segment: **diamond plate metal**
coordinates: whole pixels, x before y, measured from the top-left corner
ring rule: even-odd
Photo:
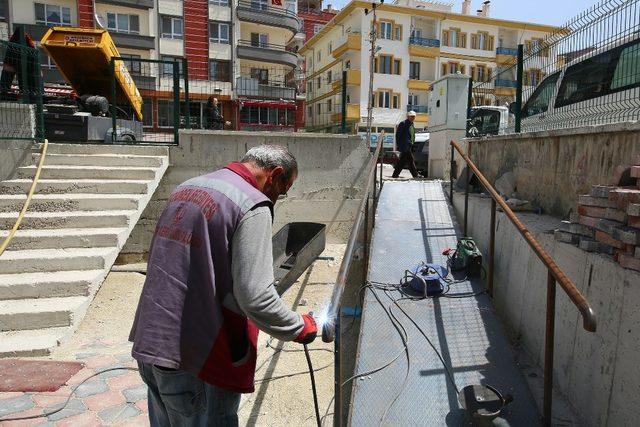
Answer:
[[[443,298],[400,302],[403,308],[426,333],[454,373],[455,382],[459,389],[472,384],[488,384],[513,397],[515,401],[504,409],[502,419],[494,421],[501,425],[532,426],[541,425],[539,413],[522,374],[518,369],[502,326],[486,294],[462,299]],[[458,403],[456,389],[448,380],[440,360],[416,327],[394,306],[392,311],[403,323],[408,333],[410,364],[404,354],[388,367],[364,378],[354,380],[349,417],[350,425],[357,426],[387,425],[392,426],[448,426],[470,425]],[[441,251],[448,247],[454,248],[459,237],[459,229],[440,182],[386,182],[377,209],[376,226],[372,238],[368,279],[372,281],[398,283],[405,270],[423,261],[445,264],[446,260]],[[362,320],[356,364],[356,373],[374,369],[394,358],[403,348],[401,338],[371,291],[367,290],[364,296]],[[450,294],[478,292],[484,288],[482,281],[453,284]],[[376,291],[380,299],[393,306],[392,302],[380,291]],[[408,370],[408,380],[403,385]],[[399,393],[399,398],[389,407]]]

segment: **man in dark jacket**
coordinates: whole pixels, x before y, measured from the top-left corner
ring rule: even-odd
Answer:
[[[207,113],[210,124],[210,129],[217,130],[223,130],[225,125],[228,126],[232,123],[225,121],[220,111],[219,103],[217,98],[209,97],[207,104]]]
[[[413,145],[415,141],[415,129],[413,123],[417,114],[413,111],[409,111],[407,114],[407,119],[398,124],[396,134],[396,145],[400,155],[392,176],[394,178],[398,178],[401,172],[405,167],[408,168],[414,178],[418,177],[418,172],[416,168],[412,150]]]

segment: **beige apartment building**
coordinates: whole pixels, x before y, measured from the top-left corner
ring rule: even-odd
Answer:
[[[408,110],[417,111],[416,128],[428,126],[427,100],[430,83],[447,74],[458,73],[471,75],[475,81],[488,81],[510,67],[515,62],[518,44],[539,44],[549,33],[559,30],[553,26],[497,19],[490,17],[490,3],[476,1],[481,8],[476,14],[471,14],[472,2],[468,0],[462,1],[461,12],[453,12],[454,4],[431,1],[398,0],[393,4],[380,4],[377,8],[377,49],[373,82],[374,99],[373,118],[374,132],[385,130],[387,135],[393,135],[395,126],[404,118]],[[342,114],[341,107],[342,73],[346,70],[346,117],[350,131],[365,132],[369,84],[370,40],[369,34],[372,23],[371,2],[351,1],[326,26],[307,42],[300,52],[305,57],[307,88],[307,129],[312,131],[331,132],[339,131]],[[487,95],[475,100],[477,105],[501,105],[515,95],[516,77],[514,72],[496,79]],[[525,70],[525,82],[534,86],[544,76],[535,66]]]

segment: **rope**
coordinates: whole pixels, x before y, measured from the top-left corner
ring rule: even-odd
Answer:
[[[38,166],[30,189],[27,198],[15,223],[9,234],[0,247],[0,256],[2,255],[12,240],[18,230],[27,211],[36,188],[45,159],[48,146],[48,140],[44,138],[44,142]]]

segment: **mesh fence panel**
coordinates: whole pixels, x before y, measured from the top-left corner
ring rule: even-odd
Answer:
[[[497,52],[499,66],[494,70],[472,70],[472,76],[474,80],[472,106],[488,105],[503,106],[515,101],[518,90],[522,91],[522,110],[513,112],[520,115],[523,131],[551,130],[639,120],[640,113],[640,0],[603,0],[566,23],[562,28],[543,39],[528,40],[523,46],[522,65],[522,78],[518,79],[518,49],[498,47]]]

